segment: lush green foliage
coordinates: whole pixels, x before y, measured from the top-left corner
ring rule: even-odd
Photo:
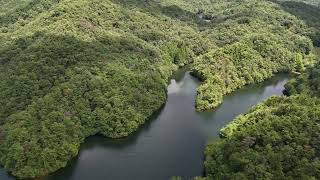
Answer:
[[[198,109],[212,108],[218,104],[223,95],[246,84],[261,81],[280,71],[301,71],[308,60],[312,47],[309,39],[304,36],[309,30],[302,21],[285,12],[275,3],[258,0],[228,1],[151,0],[1,0],[0,6],[0,164],[15,175],[22,178],[44,175],[65,166],[68,161],[77,154],[80,143],[89,135],[100,134],[114,138],[124,137],[136,130],[157,109],[165,102],[167,81],[172,72],[180,66],[195,61],[194,73],[206,82],[199,88]]]
[[[81,0],[77,1],[57,0],[44,0],[22,1],[6,0],[1,2],[1,9],[8,9],[0,14],[0,127],[0,164],[16,176],[23,177],[33,177],[47,174],[65,166],[68,161],[77,154],[80,143],[88,136],[99,133],[108,137],[117,138],[127,136],[138,128],[156,110],[165,102],[167,81],[173,70],[191,60],[194,56],[215,47],[212,43],[201,36],[195,27],[180,19],[184,17],[187,11],[172,5],[168,2],[160,3],[140,1]],[[176,16],[171,13],[182,12]]]
[[[212,179],[320,179],[320,173],[319,169],[320,165],[319,155],[320,149],[320,100],[306,96],[295,96],[291,97],[272,97],[265,102],[255,107],[245,114],[240,116],[233,122],[220,131],[225,138],[209,145],[206,150],[206,162],[205,162],[207,178]]]
[[[213,22],[216,26],[210,31],[214,31],[214,40],[219,47],[200,57],[195,62],[194,69],[196,76],[200,77],[205,82],[198,88],[197,107],[198,110],[205,110],[213,108],[219,105],[222,101],[224,95],[233,91],[238,88],[250,83],[260,82],[279,72],[300,71],[304,71],[304,65],[310,63],[313,58],[310,52],[312,51],[312,43],[308,38],[303,36],[307,30],[303,23],[293,16],[280,10],[278,6],[269,2],[253,1],[231,1],[227,3],[214,4]]]
[[[320,179],[320,153],[320,132],[320,99],[318,98],[320,94],[320,66],[318,62],[315,66],[307,66],[307,71],[293,79],[287,84],[284,93],[291,97],[272,97],[265,102],[258,105],[245,114],[238,117],[231,123],[221,130],[222,139],[209,144],[206,149],[206,159],[205,163],[206,171],[206,176],[202,179]],[[289,1],[283,0],[273,1],[279,4],[283,9],[295,15],[306,22],[310,27],[305,31],[313,40],[314,45],[319,45],[319,12],[318,0],[295,0]],[[298,71],[305,68],[299,65],[302,57],[299,55],[295,57],[299,60],[293,70]],[[319,59],[320,56],[312,56],[308,57],[314,59]],[[319,54],[319,50],[317,47],[313,54]],[[272,52],[278,52],[274,48]]]
[[[307,67],[307,71],[293,79],[287,84],[284,93],[291,97],[272,97],[265,102],[253,108],[247,113],[238,117],[231,123],[221,130],[222,139],[209,144],[206,150],[206,177],[203,179],[319,179],[320,156],[319,151],[320,143],[319,138],[320,126],[320,99],[318,98],[320,94],[320,66],[318,62],[314,67],[312,66]],[[314,36],[318,31],[319,18],[312,18],[310,14],[316,14],[320,12],[309,8],[316,8],[315,4],[317,1],[308,1],[307,5],[300,1],[296,0],[294,1],[276,1],[288,11],[296,15],[307,22],[312,27],[307,31],[309,36],[313,38],[315,45],[319,45],[317,42],[318,37]],[[318,57],[311,57],[314,59],[319,59],[319,52],[319,48],[315,48],[314,54],[318,54]]]
[[[283,9],[292,14],[296,16],[306,22],[306,23],[309,27],[307,34],[312,38],[315,45],[320,47],[320,19],[319,21],[320,13],[320,0],[274,0],[274,2],[278,3]]]
[[[286,84],[286,88],[284,92],[286,95],[305,94],[311,96],[315,96],[320,97],[320,65],[319,63],[314,66],[315,67],[310,67],[307,72],[293,79]],[[317,53],[319,53],[318,60],[320,57],[320,52]],[[315,49],[318,50],[319,50],[319,48]]]

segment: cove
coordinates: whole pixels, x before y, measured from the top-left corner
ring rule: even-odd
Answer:
[[[284,88],[284,84],[288,81],[289,76],[284,74],[280,74],[262,83],[247,86],[225,97],[223,102],[219,107],[212,111],[208,112],[196,112],[195,107],[196,89],[200,83],[197,79],[193,77],[185,69],[181,69],[174,75],[168,88],[168,98],[166,103],[162,109],[135,133],[127,138],[115,140],[98,136],[94,136],[86,139],[85,143],[81,145],[78,157],[72,160],[68,166],[51,175],[38,179],[45,180],[104,180],[108,179],[113,180],[147,180],[151,179],[156,180],[167,180],[174,176],[180,176],[184,179],[189,179],[193,177],[203,175],[204,151],[207,142],[218,138],[219,130],[238,115],[245,112],[251,107],[273,95],[281,95]],[[7,180],[16,179],[6,174],[5,170],[0,170],[0,180]]]

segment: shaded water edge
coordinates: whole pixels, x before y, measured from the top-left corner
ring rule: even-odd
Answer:
[[[184,68],[177,71],[173,77],[168,88],[168,98],[165,104],[157,111],[152,115],[150,119],[135,132],[126,138],[120,139],[112,139],[99,136],[94,136],[87,138],[80,148],[78,156],[70,161],[67,166],[52,174],[38,179],[56,179],[60,180],[97,179],[168,179],[173,176],[181,176],[186,179],[196,176],[202,176],[204,170],[203,165],[204,157],[203,153],[206,143],[210,140],[218,138],[218,133],[221,128],[241,113],[245,112],[251,107],[273,95],[281,95],[284,85],[288,81],[289,76],[285,74],[279,74],[272,78],[262,83],[246,86],[224,97],[224,101],[219,107],[214,110],[205,112],[196,112],[194,107],[196,93],[196,89],[199,85],[199,81],[193,77]],[[0,170],[0,179],[7,180],[16,179],[6,174],[3,170]]]
[[[156,117],[160,114],[164,107],[166,103],[166,100],[162,105],[151,114],[150,117],[146,118],[145,122],[138,127],[138,129],[127,136],[118,138],[113,138],[107,137],[102,134],[98,133],[84,138],[84,140],[80,145],[78,154],[74,157],[72,158],[68,161],[66,166],[61,168],[55,172],[49,174],[45,176],[41,176],[36,178],[28,178],[24,180],[37,180],[46,179],[46,177],[59,172],[66,168],[72,164],[76,162],[79,157],[79,154],[84,144],[88,140],[96,138],[101,138],[105,140],[110,140],[108,141],[116,140],[120,141],[120,142],[124,140],[132,140],[138,137],[140,129],[144,129],[148,128],[148,127],[153,120],[156,120]],[[187,64],[182,66],[177,67],[177,70],[173,71],[171,76],[167,81],[167,87],[170,83],[171,78],[175,79],[180,79],[180,81],[183,77],[185,72],[187,72],[190,68],[191,64]],[[3,166],[2,167],[0,163],[0,180],[12,180],[19,179],[13,175],[9,172],[5,170]]]

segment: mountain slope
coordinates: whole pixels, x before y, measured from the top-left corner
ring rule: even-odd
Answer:
[[[245,114],[238,117],[231,123],[221,130],[224,138],[207,146],[206,153],[207,158],[205,163],[206,169],[206,175],[208,179],[320,179],[319,164],[320,166],[319,155],[320,146],[319,139],[320,131],[319,127],[320,110],[319,105],[320,101],[319,99],[306,96],[295,96],[291,97],[273,97],[253,108]]]
[[[216,107],[223,95],[246,84],[261,81],[280,71],[302,70],[306,64],[312,61],[312,42],[305,36],[307,28],[302,21],[287,13],[274,3],[257,0],[233,1],[215,1],[163,0],[159,1],[145,0],[80,0],[76,1],[66,0],[6,0],[1,2],[4,10],[0,15],[0,107],[0,164],[14,175],[21,178],[41,176],[53,172],[66,165],[71,158],[77,155],[80,143],[88,136],[98,134],[113,138],[124,137],[137,130],[153,112],[160,108],[166,99],[166,85],[171,73],[179,67],[194,61],[194,74],[206,81],[199,89],[197,108],[201,110]],[[246,72],[242,71],[249,65],[253,67]],[[225,71],[232,68],[233,72]]]
[[[237,117],[236,119],[221,130],[222,139],[209,144],[206,149],[206,159],[205,163],[206,171],[206,177],[197,179],[320,179],[319,164],[319,151],[320,143],[319,138],[320,110],[319,106],[320,84],[319,58],[320,58],[319,48],[315,48],[313,54],[318,55],[313,57],[316,61],[315,66],[308,66],[306,71],[295,77],[286,84],[284,94],[288,96],[278,97],[273,97],[251,109],[246,113]],[[297,0],[288,1],[284,0],[277,1],[286,11],[290,12],[305,21],[310,27],[307,34],[312,38],[315,45],[319,45],[318,40],[319,25],[320,19],[316,17],[318,0],[303,1]]]
[[[309,38],[303,36],[310,30],[305,25],[294,16],[284,12],[278,5],[267,1],[230,1],[227,3],[214,3],[212,6],[214,10],[207,12],[213,18],[214,28],[206,31],[213,31],[213,35],[210,35],[219,47],[218,49],[213,49],[208,53],[198,57],[193,68],[195,75],[205,82],[198,88],[197,107],[198,110],[206,110],[214,108],[222,102],[223,96],[245,85],[260,82],[270,77],[279,72],[303,71],[305,65],[310,64],[314,61],[314,56],[312,53],[313,45]]]
[[[316,46],[320,46],[320,23],[319,19],[320,13],[320,0],[277,0],[273,2],[275,2],[279,4],[284,10],[296,16],[300,19],[306,22],[306,23],[310,28],[308,34],[312,39],[314,43]]]
[[[109,1],[49,1],[39,0],[22,7],[18,7],[19,11],[9,12],[1,17],[1,54],[1,70],[0,103],[3,105],[0,110],[1,137],[0,152],[0,163],[15,175],[21,177],[33,177],[47,174],[65,166],[68,161],[77,154],[80,143],[88,136],[99,133],[114,138],[126,136],[137,129],[155,110],[159,109],[166,99],[166,82],[172,71],[189,60],[193,55],[193,47],[201,41],[201,37],[191,28],[186,23],[173,19],[161,14],[151,15],[143,9],[136,7],[129,7]]]

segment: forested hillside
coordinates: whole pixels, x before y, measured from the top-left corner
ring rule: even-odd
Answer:
[[[297,96],[293,97],[274,97],[259,105],[252,109],[247,113],[235,119],[232,123],[222,130],[223,140],[211,144],[207,147],[206,152],[207,158],[205,164],[207,177],[210,179],[319,179],[320,175],[319,168],[320,164],[319,157],[320,145],[319,141],[320,133],[319,125],[320,111],[320,100],[305,96]]]
[[[244,5],[244,1],[231,1],[227,3],[218,3],[213,5],[214,13],[213,15],[215,28],[209,31],[214,31],[214,39],[219,48],[210,50],[210,52],[199,57],[195,63],[194,70],[196,75],[201,78],[205,82],[198,88],[197,109],[202,110],[212,109],[221,103],[224,95],[233,91],[245,85],[263,81],[276,73],[280,72],[303,71],[305,65],[312,62],[314,58],[312,54],[312,42],[305,36],[310,30],[303,23],[293,16],[280,10],[280,7],[275,4],[265,1],[247,1]]]
[[[285,94],[290,97],[273,97],[251,109],[250,111],[238,117],[231,123],[221,130],[222,139],[209,144],[206,149],[206,160],[205,164],[206,170],[206,179],[290,179],[320,179],[320,173],[319,169],[320,165],[320,138],[320,106],[319,65],[317,65],[291,81],[286,85]]]
[[[286,86],[285,94],[290,95],[289,97],[273,97],[251,109],[250,111],[238,117],[231,123],[221,130],[222,139],[209,144],[206,149],[206,159],[205,163],[206,171],[206,179],[289,179],[320,179],[320,168],[319,154],[320,150],[320,125],[320,98],[318,98],[320,93],[319,84],[319,66],[317,65],[314,69],[289,82]]]
[[[294,15],[305,22],[309,27],[310,29],[308,33],[308,36],[310,36],[316,46],[320,46],[320,23],[319,19],[320,15],[320,1],[318,0],[274,0],[274,2],[279,4],[284,10]]]
[[[159,109],[166,99],[166,86],[168,78],[177,67],[190,61],[194,55],[215,47],[210,41],[205,39],[189,24],[189,12],[163,1],[164,5],[154,2],[85,0],[77,1],[70,1],[34,0],[29,2],[11,1],[3,2],[3,9],[14,9],[2,14],[0,18],[1,29],[0,70],[0,108],[0,161],[3,166],[14,175],[20,177],[32,177],[44,175],[65,166],[70,159],[77,155],[79,146],[86,136],[97,134],[102,134],[108,137],[116,138],[126,136],[136,130],[155,110]],[[188,23],[180,20],[187,17]]]
[[[320,123],[320,101],[319,97],[320,93],[320,81],[319,48],[315,48],[314,54],[319,54],[315,58],[317,61],[316,65],[307,67],[307,70],[293,79],[286,85],[283,97],[273,97],[251,109],[246,113],[238,117],[232,122],[221,130],[222,139],[209,144],[206,149],[206,159],[205,163],[206,171],[206,177],[203,179],[320,179],[320,173],[319,169],[320,165],[320,148],[320,131],[319,127]],[[317,5],[320,1],[282,1],[281,4],[287,10],[303,20],[311,27],[307,35],[312,38],[315,45],[318,45],[319,36],[315,36],[319,31],[319,25],[320,19],[315,15],[313,20],[308,19],[312,13],[316,14],[320,12],[320,8]]]
[[[198,89],[197,109],[202,110],[213,108],[220,103],[224,95],[246,84],[263,81],[278,72],[303,71],[306,65],[311,64],[314,60],[312,41],[307,37],[312,34],[310,28],[301,20],[287,12],[277,3],[259,0],[226,1],[154,0],[81,0],[74,1],[66,0],[1,0],[0,6],[0,164],[14,175],[21,178],[41,176],[53,172],[66,165],[69,160],[77,155],[80,144],[90,135],[101,134],[107,137],[116,138],[127,136],[144,123],[151,114],[162,106],[166,98],[166,87],[168,79],[174,70],[183,65],[194,62],[193,74],[205,82]]]
[[[293,79],[288,83],[286,84],[286,88],[284,92],[284,94],[289,95],[305,94],[306,95],[320,97],[320,64],[318,63],[313,67],[310,67],[305,73],[298,77]],[[319,48],[317,49],[318,53],[318,61],[319,63],[320,61],[320,50]]]

